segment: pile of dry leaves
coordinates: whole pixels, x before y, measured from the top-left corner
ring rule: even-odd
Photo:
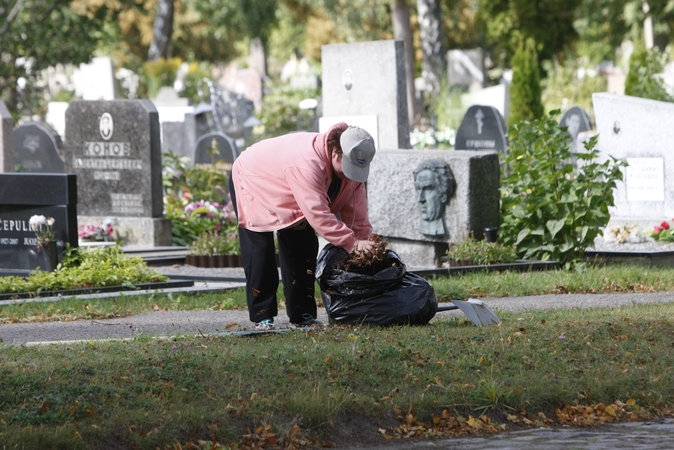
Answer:
[[[337,269],[349,272],[371,275],[373,275],[385,268],[389,267],[396,262],[387,261],[386,254],[386,249],[389,243],[384,241],[379,235],[374,234],[369,240],[375,243],[375,251],[373,255],[366,255],[361,252],[351,252],[348,256],[342,263],[337,266]]]

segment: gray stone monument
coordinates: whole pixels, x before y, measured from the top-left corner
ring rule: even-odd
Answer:
[[[13,138],[12,134],[13,128],[13,119],[4,102],[0,101],[0,172],[14,172],[14,159]]]
[[[497,150],[502,152],[507,149],[506,126],[504,118],[494,106],[474,105],[469,107],[458,129],[455,144],[455,149],[460,150]]]
[[[60,155],[62,147],[62,143],[59,134],[47,124],[33,122],[20,125],[14,129],[13,134],[15,154],[14,160],[16,172],[39,173],[65,173],[65,167],[64,162]]]
[[[362,126],[360,121],[351,119],[364,116],[376,116],[377,130],[373,131],[364,126],[376,140],[377,148],[400,149],[411,149],[409,133],[404,55],[404,46],[402,41],[376,41],[347,44],[323,45],[322,50],[323,114],[321,129],[341,121]],[[333,118],[329,123],[324,120]]]
[[[161,174],[162,170],[158,115],[155,107],[150,100],[118,100],[114,101],[72,101],[66,113],[66,145],[64,151],[67,172],[77,174],[79,206],[78,204],[79,223],[99,225],[105,218],[113,218],[113,225],[117,235],[126,245],[157,246],[171,245],[171,226],[169,220],[163,218],[163,192]]]
[[[498,226],[500,221],[499,202],[500,171],[498,154],[493,151],[398,150],[379,150],[372,163],[367,185],[368,197],[368,214],[373,227],[373,232],[383,237],[410,268],[428,268],[439,267],[441,257],[445,256],[449,244],[462,241],[473,233],[478,240],[483,237],[485,228]],[[434,201],[433,207],[423,205]],[[443,177],[445,182],[438,182]],[[439,212],[440,220],[436,219]]]
[[[611,216],[609,227],[627,224],[637,224],[643,229],[649,229],[665,220],[670,221],[674,215],[674,154],[671,149],[674,132],[674,104],[628,96],[605,93],[594,93],[593,101],[597,130],[599,135],[598,148],[603,159],[607,159],[609,155],[618,158],[626,158],[629,165],[624,172],[624,181],[618,182],[615,191],[615,206],[609,209]]]

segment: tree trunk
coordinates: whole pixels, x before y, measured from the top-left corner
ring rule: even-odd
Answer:
[[[249,49],[249,66],[257,71],[264,80],[267,76],[267,62],[265,46],[261,38],[257,37],[250,40]]]
[[[421,44],[423,53],[422,70],[422,76],[426,83],[426,88],[433,93],[439,93],[441,81],[447,70],[445,55],[446,55],[442,25],[440,5],[439,0],[417,0],[418,18],[420,28]]]
[[[162,58],[168,58],[173,27],[174,5],[174,0],[158,0],[157,11],[156,17],[154,23],[154,36],[148,52],[148,60],[152,61]]]
[[[410,127],[414,126],[418,109],[415,92],[414,77],[415,61],[411,27],[410,22],[410,7],[406,0],[393,0],[391,4],[394,35],[394,40],[399,40],[404,42],[405,54],[405,68],[407,92],[408,115]]]

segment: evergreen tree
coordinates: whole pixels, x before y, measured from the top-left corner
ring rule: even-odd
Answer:
[[[535,120],[543,117],[544,113],[544,108],[541,99],[542,92],[540,80],[540,75],[537,60],[536,42],[530,38],[523,38],[514,55],[512,61],[513,78],[510,88],[510,108],[508,118],[508,125],[515,124],[523,120]]]

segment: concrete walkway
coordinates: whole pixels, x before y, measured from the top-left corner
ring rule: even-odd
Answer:
[[[10,324],[0,325],[0,338],[4,344],[15,345],[31,345],[45,343],[85,341],[107,339],[128,339],[141,335],[154,336],[203,335],[252,329],[252,323],[248,320],[248,311],[232,310],[230,311],[184,311],[150,312],[127,317],[111,319],[81,320],[70,322],[45,322]],[[571,294],[500,298],[486,298],[480,299],[499,315],[499,311],[520,312],[537,310],[599,308],[674,302],[674,293],[660,293],[618,294]],[[145,294],[166,295],[170,293],[201,292],[224,292],[229,289],[243,286],[242,282],[195,282],[194,287],[165,289],[157,291],[137,291],[83,295],[78,298],[107,298]],[[289,324],[283,309],[275,320],[278,328],[287,328]],[[458,311],[438,312],[431,322],[443,317],[455,317],[464,315]],[[10,303],[20,303],[26,301],[59,301],[59,297],[37,299],[2,301],[0,305]],[[328,318],[324,309],[319,308],[318,319],[327,324]]]

